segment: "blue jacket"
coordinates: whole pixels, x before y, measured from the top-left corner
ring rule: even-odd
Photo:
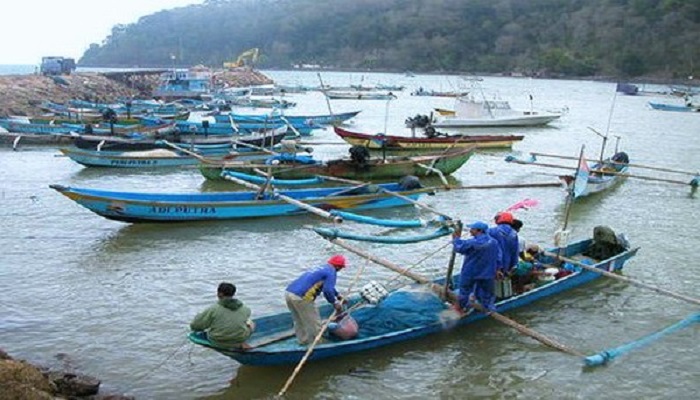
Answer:
[[[488,230],[488,235],[494,238],[498,243],[501,250],[501,258],[497,267],[505,273],[509,272],[513,268],[517,265],[519,258],[519,241],[517,233],[509,224],[500,224],[494,227],[493,227]]]
[[[465,282],[469,279],[495,279],[497,265],[498,261],[501,258],[499,244],[485,232],[469,239],[465,239],[457,238],[453,240],[453,245],[455,252],[465,255],[462,268],[460,275],[460,281]]]
[[[315,301],[316,297],[322,292],[326,300],[332,304],[336,302],[338,294],[335,287],[336,282],[337,272],[335,268],[329,264],[325,264],[309,270],[305,272],[288,286],[286,290],[310,302]]]

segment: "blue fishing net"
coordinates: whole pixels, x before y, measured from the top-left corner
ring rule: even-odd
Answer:
[[[367,306],[352,313],[352,317],[356,320],[359,326],[359,338],[375,336],[434,323],[439,321],[439,313],[447,308],[440,298],[430,291],[397,291],[392,293],[385,299],[375,306]]]

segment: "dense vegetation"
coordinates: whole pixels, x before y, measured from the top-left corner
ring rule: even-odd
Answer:
[[[625,77],[647,76],[666,77],[685,77],[694,73],[694,60],[700,60],[700,0],[314,0],[208,0],[203,4],[164,11],[141,18],[136,24],[115,26],[101,45],[93,43],[80,60],[80,66],[188,66],[198,64],[221,66],[222,62],[233,60],[242,52],[250,48],[259,48],[262,55],[256,67],[286,69],[298,64],[317,64],[328,68],[381,70],[489,73],[511,72],[515,73],[575,76],[603,75]]]

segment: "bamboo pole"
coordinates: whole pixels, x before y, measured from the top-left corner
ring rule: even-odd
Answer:
[[[672,169],[664,167],[658,167],[650,166],[639,164],[627,163],[631,167],[641,168],[666,172],[685,174],[692,176],[696,176],[700,175],[700,171],[696,172]],[[552,154],[533,152],[529,154],[536,156],[540,156],[556,158],[565,159],[575,160],[577,157],[565,156]],[[610,163],[619,164],[624,164],[612,161]],[[598,161],[596,160],[586,159],[589,161]]]
[[[697,186],[692,183],[695,181],[687,182],[676,180],[650,177],[618,172],[611,171],[595,170],[591,170],[590,173],[598,173],[606,175],[612,175],[631,178],[653,181],[657,181],[676,184],[692,186]],[[510,161],[519,164],[532,165],[545,167],[567,169],[574,170],[578,169],[575,167],[566,166],[555,164],[542,163],[534,162],[528,162],[516,160]]]
[[[334,320],[337,314],[337,310],[334,310],[330,316],[324,322],[321,329],[318,333],[302,358],[285,384],[279,392],[277,396],[283,396],[287,391],[302,368],[327,329],[330,322]],[[354,285],[358,280],[361,274],[365,270],[363,265],[357,272],[345,293],[345,297],[348,297]]]
[[[381,188],[382,193],[384,193],[401,199],[405,201],[444,217],[449,219],[453,219],[448,215],[443,213],[427,205],[395,192],[392,192]],[[319,177],[326,180],[346,183],[355,184],[368,184],[365,182],[328,176],[321,175]]]
[[[384,266],[416,281],[417,283],[426,284],[439,296],[444,295],[447,301],[453,304],[458,302],[457,296],[452,291],[444,292],[442,287],[433,283],[427,278],[414,273],[391,262],[374,256],[339,239],[335,238],[326,238],[331,242],[368,260],[380,265]],[[576,351],[521,324],[501,314],[494,311],[485,311],[488,316],[517,330],[521,333],[534,339],[550,347],[578,357],[584,357],[583,353]]]
[[[525,188],[548,187],[559,187],[563,186],[561,182],[543,182],[539,183],[530,183],[508,184],[482,185],[455,186],[448,186],[441,189],[448,190],[475,190],[492,189],[515,188]]]
[[[694,298],[652,285],[639,281],[620,275],[615,274],[601,269],[596,268],[573,259],[565,257],[549,252],[545,252],[545,255],[551,256],[563,261],[576,265],[586,270],[598,273],[604,276],[631,284],[640,287],[684,301],[697,305],[700,305],[700,299]]]
[[[309,212],[337,223],[342,223],[343,221],[342,217],[334,215],[326,211],[281,194],[277,194],[276,198]],[[233,177],[232,176],[224,175],[224,179],[229,180],[246,187],[255,190],[260,191],[263,189],[261,186],[253,184],[244,180]]]

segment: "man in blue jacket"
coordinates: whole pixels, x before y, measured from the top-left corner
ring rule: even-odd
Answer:
[[[502,212],[497,214],[495,218],[496,226],[488,229],[488,234],[497,241],[501,250],[501,258],[497,267],[497,274],[500,279],[507,276],[517,265],[519,258],[519,240],[517,231],[511,225],[514,220],[513,215],[508,212]]]
[[[483,222],[476,222],[468,225],[472,238],[468,239],[454,238],[453,243],[454,251],[465,256],[460,274],[459,291],[459,305],[462,311],[468,310],[476,300],[487,312],[494,310],[495,297],[494,290],[497,264],[500,257],[500,249],[497,242],[487,233],[488,225]]]
[[[303,345],[311,344],[321,329],[321,322],[319,312],[315,305],[315,299],[321,292],[328,302],[334,306],[337,312],[342,312],[342,304],[343,300],[336,290],[337,272],[346,267],[346,258],[341,255],[333,255],[325,264],[306,271],[286,288],[285,299],[294,321],[294,327],[298,342]]]

